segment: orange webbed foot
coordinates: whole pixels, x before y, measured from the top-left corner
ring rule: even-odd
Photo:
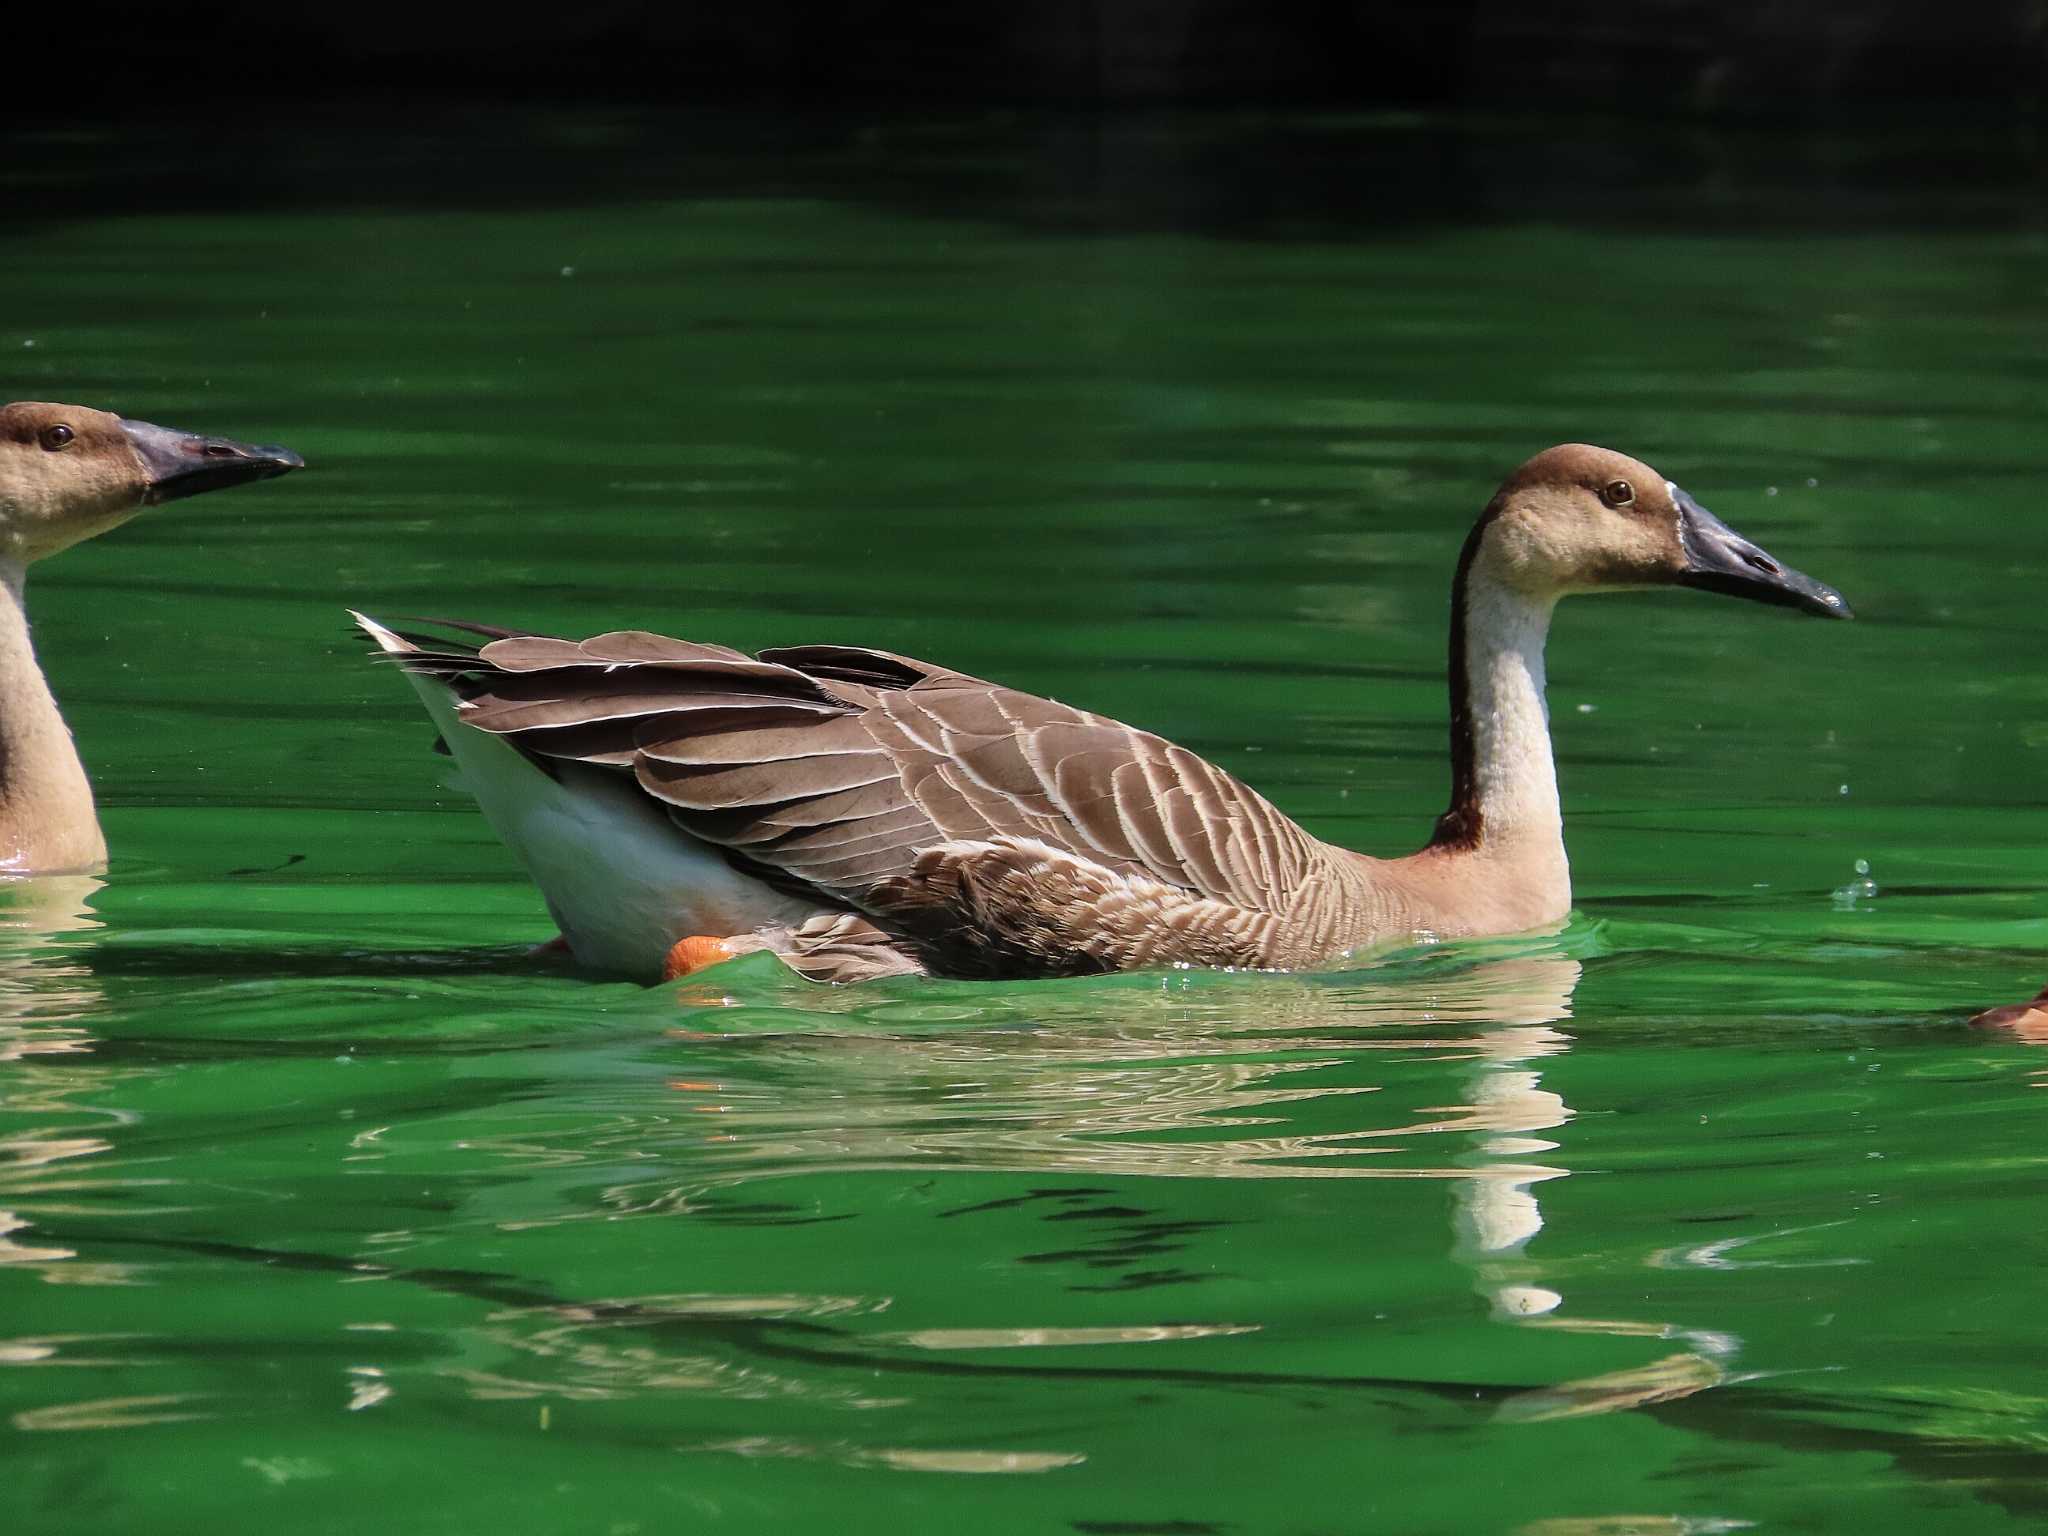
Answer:
[[[671,981],[686,977],[711,966],[735,958],[738,952],[726,938],[698,935],[681,938],[673,945],[666,956],[663,968],[663,981]]]

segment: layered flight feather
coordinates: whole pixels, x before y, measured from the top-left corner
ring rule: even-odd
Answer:
[[[845,911],[869,918],[860,941],[871,955],[877,932],[900,944],[926,968],[962,975],[1058,974],[1176,963],[1279,964],[1280,920],[1327,870],[1329,851],[1254,791],[1199,757],[1155,735],[1056,702],[888,652],[836,645],[774,647],[756,656],[633,630],[577,641],[455,623],[481,646],[410,633],[400,663],[450,686],[462,724],[505,738],[540,765],[577,761],[628,776],[690,837],[723,850],[736,867],[781,891],[816,898],[826,929]]]

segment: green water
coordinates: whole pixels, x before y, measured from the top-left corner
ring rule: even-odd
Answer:
[[[1527,128],[1443,139],[1418,124],[682,124],[565,114],[369,138],[329,123],[229,136],[55,132],[13,140],[0,271],[6,390],[294,446],[315,466],[288,481],[165,508],[35,574],[38,639],[98,784],[115,861],[105,883],[15,886],[0,962],[0,1524],[23,1532],[780,1530],[1203,1533],[2034,1529],[2048,1512],[2042,1051],[1960,1023],[2048,976],[2039,494],[2048,472],[2048,246],[2040,202],[1986,155],[1930,166],[1897,145],[1530,141]],[[946,661],[1162,730],[1245,776],[1321,835],[1382,853],[1416,846],[1445,796],[1441,656],[1449,571],[1467,525],[1506,468],[1567,437],[1634,451],[1859,609],[1841,626],[1690,593],[1573,601],[1552,639],[1552,702],[1578,903],[1561,937],[1412,952],[1350,975],[810,989],[763,960],[648,991],[523,959],[549,931],[539,900],[459,793],[407,688],[365,659],[340,610],[451,614],[576,633],[636,624],[741,646],[847,638]]]

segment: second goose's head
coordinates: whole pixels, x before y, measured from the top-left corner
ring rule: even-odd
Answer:
[[[1578,592],[1678,584],[1692,586],[1835,618],[1850,618],[1850,608],[1834,589],[1784,565],[1722,523],[1682,489],[1639,460],[1593,445],[1568,444],[1550,448],[1524,463],[1500,487],[1474,532],[1470,553],[1474,571],[1541,600]]]
[[[0,561],[20,568],[121,524],[146,505],[281,474],[303,466],[303,460],[290,450],[176,431],[86,407],[42,402],[17,402],[0,407]]]

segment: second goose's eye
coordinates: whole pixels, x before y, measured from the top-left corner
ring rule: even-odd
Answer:
[[[1620,508],[1632,505],[1635,499],[1635,494],[1629,482],[1625,480],[1615,480],[1607,484],[1601,492],[1602,498],[1612,507]]]
[[[53,452],[61,450],[73,441],[75,434],[69,426],[61,424],[54,424],[44,428],[39,435],[39,440],[43,449]]]

